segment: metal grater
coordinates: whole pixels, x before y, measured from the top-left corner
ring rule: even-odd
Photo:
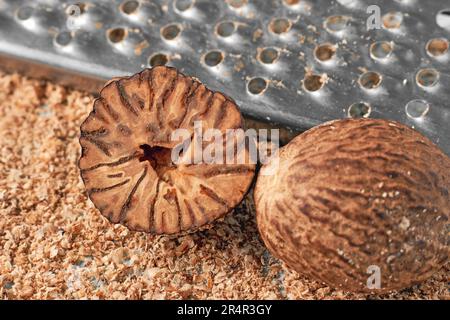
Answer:
[[[43,77],[92,91],[97,91],[108,78],[133,74],[152,65],[166,64],[177,67],[184,73],[198,78],[212,89],[221,91],[234,98],[249,121],[272,124],[297,132],[331,119],[362,116],[397,120],[417,129],[430,138],[450,156],[450,57],[448,40],[450,36],[450,0],[421,1],[417,0],[229,0],[225,1],[189,0],[68,1],[46,0],[0,0],[0,64],[3,69],[23,72],[35,77]],[[368,30],[367,21],[371,14],[369,6],[376,4],[380,10],[379,29]]]

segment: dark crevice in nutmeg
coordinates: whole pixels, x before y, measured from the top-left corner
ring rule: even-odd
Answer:
[[[144,144],[139,146],[143,153],[139,158],[139,162],[148,161],[159,177],[163,177],[164,173],[168,170],[176,168],[176,167],[172,161],[171,157],[172,153],[172,149],[159,146],[152,147],[148,144]]]

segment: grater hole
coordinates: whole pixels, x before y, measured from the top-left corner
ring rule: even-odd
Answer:
[[[426,68],[428,69],[423,69],[418,72],[416,76],[416,81],[420,87],[432,87],[436,85],[438,83],[439,79],[439,73],[437,70],[430,68]]]
[[[174,5],[177,10],[181,12],[182,12],[186,11],[190,9],[194,6],[195,0],[176,0]]]
[[[432,56],[436,57],[441,56],[447,53],[449,49],[449,43],[447,39],[441,38],[437,38],[429,41],[426,46],[427,53]]]
[[[221,37],[228,37],[232,35],[235,32],[236,28],[235,23],[231,21],[220,22],[216,27],[216,33]]]
[[[127,34],[127,31],[123,28],[116,28],[108,30],[107,35],[109,40],[113,43],[118,43],[122,41],[126,38]]]
[[[382,77],[379,73],[370,71],[366,72],[360,76],[359,81],[359,83],[363,88],[368,89],[374,89],[379,87],[382,81]]]
[[[171,24],[162,28],[161,32],[161,36],[166,40],[173,40],[178,37],[181,31],[181,27],[177,24]]]
[[[314,51],[314,55],[317,60],[324,62],[330,60],[334,57],[336,51],[336,47],[330,44],[323,44],[316,47]]]
[[[163,66],[167,64],[169,60],[167,56],[168,55],[166,55],[162,53],[157,53],[153,55],[152,55],[149,60],[150,67]]]
[[[276,34],[280,34],[288,32],[291,28],[292,24],[291,21],[285,18],[276,18],[272,20],[269,25],[269,30]]]
[[[205,54],[204,58],[204,62],[207,66],[212,67],[219,65],[222,61],[223,61],[224,57],[223,53],[220,51],[214,50]]]
[[[252,79],[248,82],[247,88],[250,93],[254,95],[259,95],[263,93],[267,88],[268,84],[266,79],[259,77],[257,77]]]
[[[324,85],[325,84],[324,77],[320,75],[312,74],[307,74],[303,80],[303,86],[306,91],[310,92],[314,92],[320,90]]]
[[[429,111],[430,107],[428,103],[424,100],[422,100],[417,99],[415,100],[409,101],[405,107],[405,111],[408,117],[415,119],[423,118]]]
[[[386,14],[385,14],[382,19],[383,25],[386,29],[396,29],[400,28],[403,21],[403,14],[400,12],[390,12]]]
[[[343,30],[347,27],[349,22],[349,18],[345,16],[338,15],[336,16],[332,16],[328,17],[325,21],[324,26],[329,32],[333,32],[333,33],[342,31]]]
[[[358,103],[353,103],[348,109],[348,116],[351,118],[368,118],[370,115],[371,111],[371,107],[368,103],[364,102],[356,102]]]
[[[32,15],[34,11],[35,10],[31,7],[29,6],[26,6],[19,8],[17,12],[17,18],[20,20],[25,20],[29,19]]]
[[[288,6],[294,6],[300,3],[300,0],[283,0],[284,3]]]
[[[385,41],[374,42],[370,47],[370,54],[373,59],[381,60],[390,57],[393,51],[393,47],[392,43]]]
[[[275,63],[278,59],[279,57],[279,53],[277,49],[273,48],[269,47],[271,48],[265,48],[260,51],[257,58],[258,58],[259,61],[264,64],[271,64]]]
[[[337,0],[338,3],[344,6],[349,6],[355,3],[356,0]]]
[[[55,37],[55,43],[60,46],[67,46],[72,40],[72,35],[70,32],[65,31],[58,33]]]
[[[130,0],[132,1],[126,1],[123,3],[122,4],[120,8],[122,12],[128,15],[130,15],[134,13],[139,7],[139,2],[134,0]]]
[[[247,4],[247,0],[227,0],[227,3],[232,7],[237,9],[242,7],[246,5]]]
[[[450,30],[450,8],[442,10],[437,14],[436,19],[436,21],[439,26],[445,29],[446,29]]]

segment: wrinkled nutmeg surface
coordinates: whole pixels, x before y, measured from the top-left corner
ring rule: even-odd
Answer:
[[[171,134],[175,129],[187,129],[193,135],[195,121],[201,121],[203,130],[214,128],[224,135],[227,129],[235,129],[243,127],[241,115],[235,103],[220,93],[210,91],[203,84],[168,67],[156,67],[142,72],[131,77],[114,80],[108,83],[95,101],[93,110],[81,126],[81,139],[82,153],[79,163],[82,178],[90,198],[99,211],[112,222],[124,224],[130,229],[160,234],[172,234],[196,229],[224,215],[240,202],[250,185],[256,167],[248,162],[242,164],[174,164],[171,157],[172,149],[181,141],[172,141]],[[192,155],[194,146],[192,142],[183,155]],[[247,148],[234,151],[237,158],[240,152],[249,153]]]
[[[399,123],[381,120],[359,119],[347,119],[324,124],[301,134],[280,150],[279,166],[272,162],[262,168],[262,173],[269,170],[274,171],[274,175],[258,177],[255,192],[258,228],[265,243],[273,254],[296,271],[322,281],[330,286],[356,292],[372,291],[379,292],[408,287],[429,277],[449,260],[450,178],[450,159],[427,139],[417,132]],[[377,267],[380,272],[380,289],[372,289],[377,283],[373,276]]]

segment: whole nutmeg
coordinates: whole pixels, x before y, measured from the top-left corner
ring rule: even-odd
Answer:
[[[325,283],[332,287],[354,292],[383,292],[407,287],[425,280],[446,263],[449,257],[450,177],[450,159],[428,139],[409,127],[392,121],[365,119],[348,119],[330,122],[314,128],[298,136],[280,150],[278,161],[273,160],[262,168],[255,187],[255,199],[258,227],[263,240],[272,253],[298,272]]]
[[[236,148],[237,141],[233,135],[228,134],[230,129],[241,129],[242,117],[235,103],[221,93],[211,91],[198,81],[179,73],[176,69],[167,67],[154,67],[130,77],[115,79],[107,83],[94,103],[93,110],[82,124],[80,142],[82,149],[79,167],[89,197],[102,214],[114,223],[120,223],[133,230],[159,234],[172,234],[192,231],[205,226],[229,212],[240,202],[251,184],[254,174],[255,164],[249,161],[230,163],[214,157],[210,162],[192,159],[200,145],[200,155],[210,147],[226,145],[223,155],[231,158],[248,160],[248,148]],[[215,134],[212,139],[197,139],[201,132],[209,129]],[[174,138],[174,134],[185,134],[184,141]],[[200,124],[201,130],[197,130],[196,123]]]

